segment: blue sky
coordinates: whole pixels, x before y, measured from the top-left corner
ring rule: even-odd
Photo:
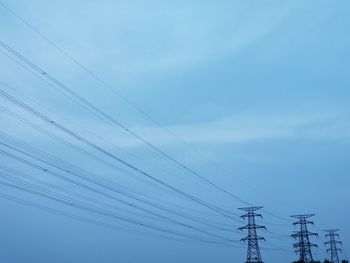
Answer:
[[[76,92],[150,142],[205,177],[251,203],[264,206],[266,210],[287,219],[290,214],[315,213],[313,231],[319,232],[321,238],[313,240],[321,247],[315,251],[315,258],[325,258],[322,229],[340,228],[345,252],[350,251],[350,229],[348,225],[350,126],[349,97],[350,68],[349,1],[332,1],[148,1],[1,1],[57,45],[158,121],[179,138],[224,168],[224,172],[152,122],[97,81],[0,5],[0,24],[1,40]],[[2,214],[1,218],[0,259],[5,262],[170,262],[244,262],[245,247],[237,248],[189,242],[178,242],[117,231],[59,216],[1,199]],[[135,139],[93,115],[56,87],[51,87],[0,52],[0,81],[8,86],[0,85],[2,89],[106,149],[176,187],[235,213],[243,204],[215,190],[157,155]],[[208,220],[213,220],[235,229],[238,224],[163,190],[131,172],[137,179],[122,172],[118,173],[107,167],[82,155],[23,124],[2,111],[0,115],[1,131],[89,171],[102,178],[119,184],[143,196]],[[263,249],[264,262],[289,262],[296,257],[292,252],[292,240],[287,237],[295,229],[287,222],[262,212],[268,229],[284,236],[277,238],[268,232],[260,232],[269,241],[261,246],[288,249],[292,253],[279,253]],[[74,194],[89,195],[84,191],[19,163],[0,154],[0,164],[69,190]],[[96,216],[1,185],[1,192],[74,213],[100,219]],[[1,106],[87,150],[92,150],[1,98]],[[136,214],[121,205],[125,215],[148,220],[143,213]],[[139,228],[114,220],[101,218],[112,224],[134,229]],[[238,241],[245,234],[223,233]],[[110,202],[99,196],[90,195],[96,202]],[[10,54],[1,46],[0,51]]]

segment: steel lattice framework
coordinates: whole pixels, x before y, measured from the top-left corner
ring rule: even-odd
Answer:
[[[313,262],[313,258],[311,248],[313,247],[317,247],[317,245],[310,242],[310,236],[319,236],[317,235],[319,234],[308,231],[307,225],[310,224],[314,224],[313,220],[312,222],[306,219],[315,215],[313,214],[305,214],[301,215],[294,215],[290,217],[292,217],[300,220],[292,224],[295,226],[299,225],[300,227],[300,231],[296,231],[292,236],[294,238],[298,240],[298,242],[294,244],[294,248],[296,249],[296,253],[299,253],[299,259],[301,262],[308,263]]]
[[[240,231],[246,230],[248,231],[248,235],[244,238],[240,240],[247,242],[248,242],[247,257],[246,263],[263,263],[261,256],[258,240],[266,240],[262,237],[257,236],[257,229],[266,229],[265,226],[257,225],[256,226],[255,219],[257,217],[263,217],[259,214],[258,214],[254,212],[264,207],[247,207],[245,208],[240,208],[240,210],[248,212],[240,217],[246,220],[247,220],[248,224],[244,226],[239,228]]]
[[[339,234],[335,234],[340,230],[336,229],[332,229],[330,230],[326,230],[324,231],[328,233],[324,236],[330,240],[324,243],[327,247],[328,245],[327,252],[330,252],[331,258],[331,262],[333,263],[337,263],[341,262],[339,260],[338,251],[341,251],[341,249],[336,246],[339,244],[341,244],[341,242],[336,240],[336,237],[339,238]]]

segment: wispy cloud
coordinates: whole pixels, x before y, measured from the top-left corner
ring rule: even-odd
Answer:
[[[344,121],[349,115],[340,114],[336,113],[304,113],[300,114],[290,113],[258,113],[242,114],[235,116],[229,116],[207,122],[195,123],[179,125],[174,125],[166,127],[183,140],[189,143],[202,145],[213,144],[246,143],[261,140],[294,139],[322,140],[335,139],[345,139],[350,137],[350,124]],[[138,134],[144,136],[149,141],[159,146],[174,146],[180,142],[159,127],[149,126],[133,127],[132,130]],[[102,134],[107,134],[107,138],[119,146],[127,148],[132,147],[139,147],[143,145],[131,138],[122,134],[115,135],[109,127],[104,125],[98,125],[99,129]]]

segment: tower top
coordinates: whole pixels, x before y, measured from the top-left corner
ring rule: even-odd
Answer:
[[[291,217],[299,219],[304,219],[309,218],[315,216],[315,214],[302,214],[298,215],[291,215]]]
[[[239,208],[239,210],[250,212],[248,211],[255,211],[259,210],[263,208],[263,206],[258,206],[260,207],[249,207]]]

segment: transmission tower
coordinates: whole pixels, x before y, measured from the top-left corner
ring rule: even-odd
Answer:
[[[246,230],[248,231],[248,235],[244,238],[240,240],[243,241],[248,242],[247,257],[246,263],[263,263],[258,242],[260,240],[266,240],[262,237],[257,236],[257,229],[266,229],[265,226],[256,225],[255,220],[256,217],[263,217],[259,214],[258,214],[254,212],[264,207],[247,207],[245,208],[239,208],[240,210],[248,212],[240,217],[246,220],[247,220],[248,224],[244,226],[239,228],[240,231]]]
[[[294,244],[294,248],[296,249],[296,253],[299,253],[299,259],[301,262],[308,263],[313,262],[313,258],[311,248],[313,247],[317,247],[317,245],[310,242],[310,236],[319,236],[317,235],[319,234],[308,231],[307,226],[309,224],[313,224],[315,223],[306,219],[315,215],[313,214],[306,214],[302,215],[296,215],[290,216],[297,219],[298,219],[298,221],[292,224],[295,226],[300,225],[300,231],[296,231],[292,236],[294,238],[298,240],[298,242]]]
[[[328,245],[327,252],[330,252],[331,258],[331,262],[333,263],[337,263],[341,262],[339,260],[338,251],[341,251],[341,249],[336,246],[339,244],[341,244],[341,242],[336,240],[336,237],[339,238],[339,234],[335,234],[340,230],[334,229],[330,229],[332,230],[326,230],[324,231],[328,233],[324,236],[330,240],[324,243],[327,247]]]

